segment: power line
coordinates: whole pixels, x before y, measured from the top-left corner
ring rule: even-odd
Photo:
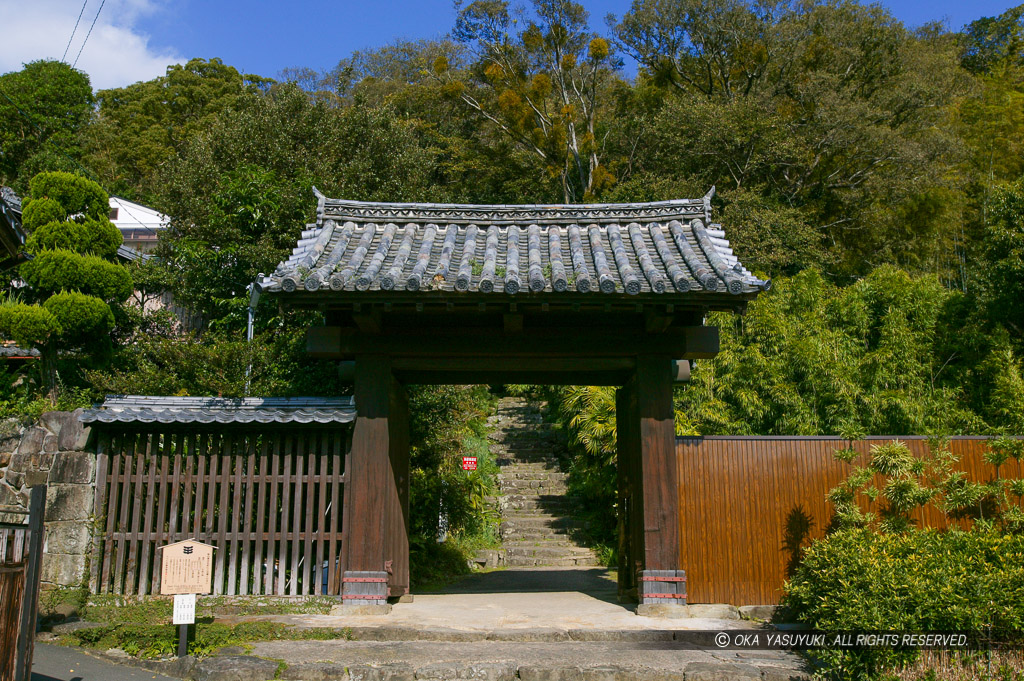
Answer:
[[[105,0],[102,0],[88,32],[84,41],[76,57],[75,61],[72,65],[73,69],[77,64],[77,62],[81,55],[94,27],[100,13],[105,3]]]
[[[63,62],[65,61],[68,51],[75,35],[81,19],[84,13],[84,10],[89,0],[84,0],[81,10],[70,37],[61,60]]]

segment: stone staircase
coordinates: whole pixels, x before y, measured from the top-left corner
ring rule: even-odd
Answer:
[[[541,414],[543,404],[516,397],[506,397],[499,401],[495,414],[488,419],[490,448],[500,468],[498,505],[502,516],[500,528],[502,543],[498,563],[509,567],[572,566],[599,566],[600,562],[593,551],[576,543],[570,536],[574,527],[572,518],[573,502],[567,495],[566,475],[559,467],[560,454],[565,453],[565,448],[552,424],[545,423]]]

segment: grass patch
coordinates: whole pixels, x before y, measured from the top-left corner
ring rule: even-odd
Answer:
[[[352,640],[351,629],[312,628],[302,629],[276,622],[247,622],[234,625],[221,624],[206,621],[196,623],[194,638],[189,645],[189,654],[198,657],[206,657],[227,646],[241,646],[262,641],[289,640]],[[97,649],[120,648],[131,656],[150,659],[172,655],[177,651],[178,627],[170,624],[155,625],[143,624],[116,624],[107,626],[71,632],[62,638],[63,643]]]
[[[329,614],[330,608],[339,602],[329,597],[312,597],[288,599],[254,596],[242,597],[200,596],[197,600],[197,618],[213,618],[221,616],[310,614]],[[171,620],[174,601],[169,597],[156,597],[134,598],[106,594],[90,596],[83,613],[83,620],[112,624],[165,624]]]

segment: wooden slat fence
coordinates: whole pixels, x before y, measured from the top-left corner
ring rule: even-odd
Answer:
[[[337,560],[342,542],[341,516],[349,433],[347,428],[306,425],[299,428],[254,426],[180,429],[104,427],[98,441],[96,516],[103,523],[91,562],[93,592],[132,595],[160,594],[160,546],[189,538],[215,545],[213,594],[223,595],[337,595],[340,591]]]
[[[689,603],[777,604],[785,579],[798,560],[801,547],[823,536],[833,517],[833,507],[824,499],[829,490],[842,482],[855,464],[862,464],[872,445],[893,441],[894,437],[873,437],[854,442],[829,437],[710,437],[677,439],[680,495],[681,563],[687,574]],[[988,437],[956,437],[949,442],[953,453],[960,456],[959,470],[966,472],[969,480],[986,481],[993,478],[996,470],[982,460]],[[943,527],[946,518],[929,506],[915,518],[924,526]],[[850,445],[862,454],[852,465],[835,460],[832,453]],[[925,437],[898,437],[918,456],[928,451]],[[1021,477],[1021,467],[1011,459],[1000,470],[1002,477]]]
[[[26,516],[27,523],[0,523],[0,681],[29,681],[32,675],[31,670],[38,612],[39,585],[44,533],[43,515],[45,510],[46,485],[33,487],[30,496],[30,509]],[[16,514],[5,510],[3,516],[21,515],[24,511]]]

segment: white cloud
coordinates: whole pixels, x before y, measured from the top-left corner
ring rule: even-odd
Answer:
[[[168,64],[181,63],[185,60],[171,49],[150,47],[150,37],[135,28],[140,18],[159,10],[158,5],[150,0],[107,0],[77,63],[77,68],[89,74],[94,89],[117,87],[163,75]],[[79,0],[0,0],[0,73],[20,70],[23,63],[41,59],[61,59],[82,6]],[[86,37],[101,0],[89,0],[65,60],[73,64]]]

